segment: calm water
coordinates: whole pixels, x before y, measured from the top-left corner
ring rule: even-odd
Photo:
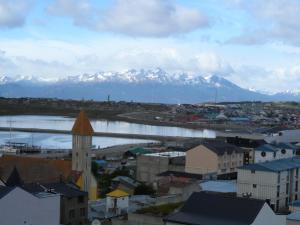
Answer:
[[[91,120],[91,123],[95,131],[102,132],[120,133],[145,134],[167,136],[203,137],[210,138],[215,138],[215,132],[211,130],[198,130],[175,127],[145,125],[118,121],[96,120]],[[34,128],[38,128],[62,130],[71,130],[74,122],[75,118],[64,117],[60,116],[25,116],[0,116],[0,127]],[[23,132],[12,132],[12,141],[29,142],[30,144],[33,139],[34,144],[49,148],[71,148],[71,136],[69,135],[46,134],[34,133],[32,139],[32,134]],[[149,141],[145,140],[125,139],[121,138],[101,137],[93,137],[93,144],[97,146],[104,147],[121,144],[136,143],[144,143]],[[0,132],[0,143],[9,140],[10,136],[9,132]]]
[[[8,141],[25,143],[37,145],[47,149],[71,149],[72,143],[72,135],[58,134],[37,133],[15,132],[0,132],[0,145]],[[100,147],[103,148],[112,146],[116,145],[127,144],[143,143],[156,142],[151,140],[131,139],[118,138],[104,137],[93,137],[93,144],[96,148]]]

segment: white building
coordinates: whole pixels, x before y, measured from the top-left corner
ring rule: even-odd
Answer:
[[[19,225],[23,224],[30,225],[60,225],[60,195],[56,194],[42,192],[42,193],[34,195],[18,187],[0,187],[0,210],[1,214],[0,225]]]
[[[296,155],[296,148],[294,145],[287,143],[274,143],[270,144],[266,144],[262,145],[255,149],[254,156],[254,162],[257,163],[275,160],[279,159],[290,158]]]
[[[108,216],[119,215],[127,214],[128,213],[129,203],[129,194],[126,192],[122,190],[118,189],[115,190],[107,194],[106,201],[106,213]]]
[[[249,197],[257,199],[267,200],[275,211],[278,211],[282,209],[288,209],[289,203],[300,198],[299,179],[300,157],[296,157],[271,161],[267,162],[246,165],[238,169],[237,188],[237,195],[241,197]]]

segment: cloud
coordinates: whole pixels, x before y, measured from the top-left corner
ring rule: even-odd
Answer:
[[[19,27],[24,25],[31,5],[31,1],[15,0],[0,0],[0,29],[7,28],[12,28]]]
[[[74,25],[81,26],[98,31],[105,31],[124,34],[129,36],[156,37],[164,37],[176,34],[191,32],[199,28],[207,27],[209,24],[208,18],[202,13],[200,11],[177,4],[170,0],[114,0],[110,7],[104,12],[92,4],[90,0],[56,0],[53,4],[48,7],[48,12],[53,15],[60,16],[64,16],[72,18]]]
[[[279,42],[286,43],[294,45],[300,45],[300,1],[296,0],[254,0],[250,1],[246,0],[236,0],[231,2],[234,6],[248,13],[252,18],[254,25],[245,27],[245,31],[241,35],[230,40],[230,42],[238,43],[243,44],[263,44],[269,42]]]

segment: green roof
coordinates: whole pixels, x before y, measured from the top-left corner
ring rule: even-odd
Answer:
[[[141,147],[138,147],[134,148],[128,151],[133,154],[138,155],[153,153],[153,151],[146,149],[145,149]]]

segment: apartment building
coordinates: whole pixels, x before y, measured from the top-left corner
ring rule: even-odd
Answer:
[[[280,211],[280,210],[288,208],[289,203],[300,198],[299,180],[300,156],[296,156],[291,158],[283,159],[260,163],[246,165],[238,169],[237,186],[237,195],[240,197],[248,197],[258,199],[266,200],[275,211]]]
[[[175,152],[168,152],[152,153],[143,155],[139,155],[137,158],[137,172],[136,177],[138,181],[149,183],[153,183],[156,179],[157,175],[163,172],[170,171],[176,171],[183,172],[185,167],[185,157],[186,153],[184,152],[179,152],[173,151]]]
[[[279,159],[288,158],[292,157],[296,155],[296,148],[294,145],[287,143],[274,143],[270,144],[265,144],[260,146],[255,149],[254,156],[254,162],[257,163],[268,161],[276,160]]]
[[[244,150],[234,145],[225,142],[213,140],[209,140],[201,142],[201,144],[191,149],[186,152],[186,161],[185,172],[199,174],[223,174],[236,172],[236,168],[243,165],[244,157]]]

